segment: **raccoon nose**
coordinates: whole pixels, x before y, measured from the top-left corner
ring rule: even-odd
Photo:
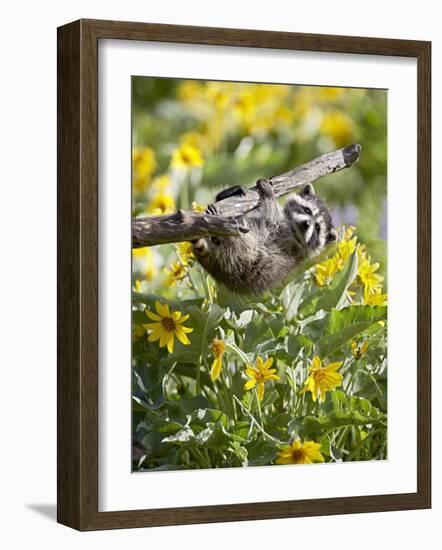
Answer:
[[[207,254],[207,244],[205,239],[201,238],[194,242],[193,247],[194,252],[196,255],[203,256],[206,252]]]

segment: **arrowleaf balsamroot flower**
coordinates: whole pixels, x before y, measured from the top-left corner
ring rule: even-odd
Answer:
[[[343,361],[331,363],[325,367],[322,366],[322,361],[318,356],[314,356],[312,362],[312,366],[309,368],[310,374],[306,380],[303,392],[310,391],[312,395],[312,400],[316,401],[319,392],[319,401],[324,403],[325,397],[325,393],[341,385],[343,378],[341,374],[336,372],[342,365]]]
[[[183,280],[187,272],[187,268],[185,264],[178,261],[171,262],[170,268],[165,268],[164,272],[166,276],[165,282],[166,286],[171,287],[176,286],[177,282]]]
[[[320,451],[321,444],[313,441],[309,441],[301,442],[298,438],[289,445],[285,447],[280,451],[278,453],[278,457],[275,464],[310,464],[316,462],[324,462],[324,458]]]
[[[212,366],[210,374],[212,382],[219,378],[222,368],[222,358],[226,351],[226,346],[225,342],[219,339],[215,338],[212,343],[211,350],[214,356],[214,360]]]
[[[190,144],[183,143],[179,148],[174,151],[172,158],[172,166],[176,168],[189,169],[195,167],[199,167],[203,166],[204,162],[201,153],[200,149]]]
[[[149,343],[159,340],[159,348],[167,346],[169,353],[173,352],[175,336],[183,345],[190,345],[190,341],[186,335],[192,332],[193,328],[186,327],[181,324],[189,318],[189,315],[183,315],[178,311],[174,311],[170,312],[169,304],[163,304],[157,300],[155,303],[156,313],[146,310],[146,315],[155,322],[142,325],[148,330],[152,331],[148,338]]]
[[[358,360],[362,357],[363,353],[364,355],[368,349],[368,340],[365,340],[362,344],[358,345],[354,339],[351,344],[351,347],[352,353],[355,359]]]
[[[335,274],[339,271],[339,265],[336,257],[332,257],[319,264],[316,265],[315,272],[315,281],[318,286],[325,286],[329,284],[333,278]]]
[[[376,291],[381,288],[383,280],[382,276],[375,272],[379,269],[380,263],[374,263],[372,264],[368,258],[365,258],[359,266],[358,271],[359,276],[361,281],[364,286],[365,293],[371,293]]]
[[[147,213],[154,215],[163,215],[171,213],[176,210],[176,205],[174,197],[169,193],[161,191],[153,197],[147,209]]]
[[[378,288],[370,292],[364,292],[363,296],[365,305],[378,306],[387,306],[387,294],[382,292],[382,288]]]
[[[261,356],[257,356],[256,367],[248,366],[246,369],[246,373],[249,379],[244,385],[244,390],[249,390],[257,386],[258,399],[262,401],[264,397],[265,387],[265,382],[272,380],[278,380],[280,377],[276,373],[276,369],[272,369],[273,359],[269,358],[264,362]]]
[[[193,247],[191,242],[182,242],[176,245],[177,254],[182,264],[186,266],[193,262],[195,258],[193,251]]]

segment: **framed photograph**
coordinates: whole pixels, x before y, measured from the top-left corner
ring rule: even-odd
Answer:
[[[80,530],[91,530],[427,508],[431,506],[430,238],[431,46],[429,42],[90,20],[80,20],[58,28],[58,522]]]

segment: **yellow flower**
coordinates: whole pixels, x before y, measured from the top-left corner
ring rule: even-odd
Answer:
[[[150,147],[135,147],[133,150],[134,185],[137,191],[143,191],[149,183],[151,177],[156,168],[157,165],[154,152]]]
[[[325,102],[329,102],[334,101],[340,98],[344,94],[344,89],[340,88],[332,87],[317,87],[315,90],[319,100],[323,100]]]
[[[351,118],[350,118],[342,112],[338,111],[330,111],[324,115],[321,126],[321,132],[332,137],[337,146],[342,146],[346,144],[351,140],[353,133],[353,124]]]
[[[201,153],[200,149],[188,143],[183,143],[180,147],[173,152],[172,159],[172,166],[178,168],[185,169],[189,169],[195,167],[201,167],[204,163]]]
[[[132,249],[132,252],[134,260],[134,271],[138,271],[143,273],[144,279],[148,281],[152,281],[156,274],[156,268],[152,251],[149,247],[143,247],[141,248],[136,248]]]
[[[193,246],[191,242],[185,242],[180,243],[176,245],[177,254],[182,264],[186,266],[192,263],[195,258],[193,251]]]
[[[356,252],[358,257],[358,264],[359,266],[365,261],[367,257],[366,250],[366,246],[362,244],[358,243],[356,248]]]
[[[148,257],[152,255],[152,252],[149,247],[137,247],[139,248],[134,248],[132,249],[132,253],[134,257],[142,257],[140,258]]]
[[[155,195],[149,205],[147,210],[149,214],[156,215],[163,215],[171,213],[176,210],[176,206],[175,201],[172,195],[168,193],[160,192]]]
[[[341,263],[342,267],[344,266],[348,259],[353,253],[356,247],[357,236],[351,239],[344,239],[339,242],[337,254]]]
[[[220,110],[224,110],[228,106],[230,99],[230,94],[225,84],[223,84],[216,82],[208,82],[206,90],[207,98],[212,102],[216,109]]]
[[[278,380],[280,377],[276,373],[276,369],[272,369],[270,368],[273,362],[273,358],[268,358],[264,363],[262,358],[258,355],[256,363],[256,368],[249,366],[246,369],[246,375],[250,378],[244,385],[244,390],[249,390],[253,388],[257,385],[258,398],[261,402],[263,400],[265,389],[265,383],[270,380]]]
[[[197,202],[198,201],[193,201],[191,207],[192,205],[192,210],[195,212],[203,213],[206,209],[206,206],[202,204]]]
[[[364,286],[364,290],[367,294],[377,290],[381,287],[383,281],[383,277],[375,272],[379,269],[379,263],[371,264],[369,259],[367,258],[363,260],[358,269],[358,273],[361,281]]]
[[[382,288],[377,288],[370,292],[364,292],[364,304],[374,306],[387,306],[387,294],[382,292]]]
[[[167,277],[165,281],[165,284],[170,287],[174,287],[178,281],[182,280],[186,275],[187,270],[185,265],[180,262],[172,262],[169,269],[166,268],[164,271]]]
[[[241,92],[237,97],[234,103],[234,111],[239,118],[247,118],[252,115],[255,111],[256,107],[256,99],[252,92],[246,90]]]
[[[309,369],[311,373],[306,380],[304,389],[301,391],[310,391],[312,395],[312,400],[316,401],[319,392],[319,401],[324,403],[325,397],[325,392],[333,389],[341,385],[343,379],[342,375],[336,372],[342,365],[343,361],[331,363],[325,367],[322,366],[322,360],[317,356],[313,356],[312,365]]]
[[[199,81],[189,80],[185,80],[180,83],[178,90],[178,97],[182,100],[186,101],[194,99],[200,95],[203,89],[203,85]]]
[[[142,325],[148,330],[152,331],[148,338],[149,343],[159,340],[159,348],[167,346],[169,353],[173,353],[174,341],[175,336],[183,345],[189,345],[191,343],[186,334],[191,333],[194,329],[181,325],[189,318],[188,314],[183,316],[181,312],[177,311],[170,312],[169,304],[162,304],[158,299],[155,303],[156,313],[146,310],[146,315],[155,322]]]
[[[135,341],[145,335],[145,329],[140,325],[133,325],[133,333],[132,340]]]
[[[315,266],[315,281],[318,286],[325,286],[329,284],[333,278],[335,274],[339,271],[339,264],[336,257],[334,256]]]
[[[160,191],[165,191],[166,189],[170,184],[170,177],[167,173],[157,177],[152,181],[152,187]]]
[[[301,442],[298,438],[289,445],[285,447],[278,453],[278,457],[275,464],[309,464],[317,462],[324,462],[324,458],[320,451],[321,444],[311,441]]]
[[[214,356],[214,360],[212,366],[210,374],[212,381],[214,381],[219,378],[222,368],[222,358],[226,351],[226,344],[221,340],[215,338],[212,343],[211,350]]]
[[[350,225],[350,226],[345,227],[343,237],[343,239],[347,241],[351,240],[353,236],[355,231],[355,227]]]
[[[363,353],[364,355],[368,349],[368,340],[366,340],[360,345],[357,344],[355,340],[353,340],[351,344],[351,348],[354,358],[358,360],[362,357]]]
[[[134,284],[133,290],[137,292],[142,292],[142,286],[141,281],[137,279]]]

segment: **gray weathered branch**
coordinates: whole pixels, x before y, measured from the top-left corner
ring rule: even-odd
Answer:
[[[248,231],[246,227],[240,225],[236,218],[255,209],[259,204],[259,195],[256,187],[250,187],[244,196],[236,196],[225,199],[216,203],[218,215],[214,216],[201,213],[179,211],[174,214],[162,216],[136,218],[132,219],[132,246],[136,248],[183,241],[189,241],[208,236],[237,236]],[[272,183],[276,197],[286,195],[298,187],[315,181],[324,176],[352,166],[359,158],[361,147],[357,144],[353,144],[345,148],[325,154],[286,173],[268,178]]]

